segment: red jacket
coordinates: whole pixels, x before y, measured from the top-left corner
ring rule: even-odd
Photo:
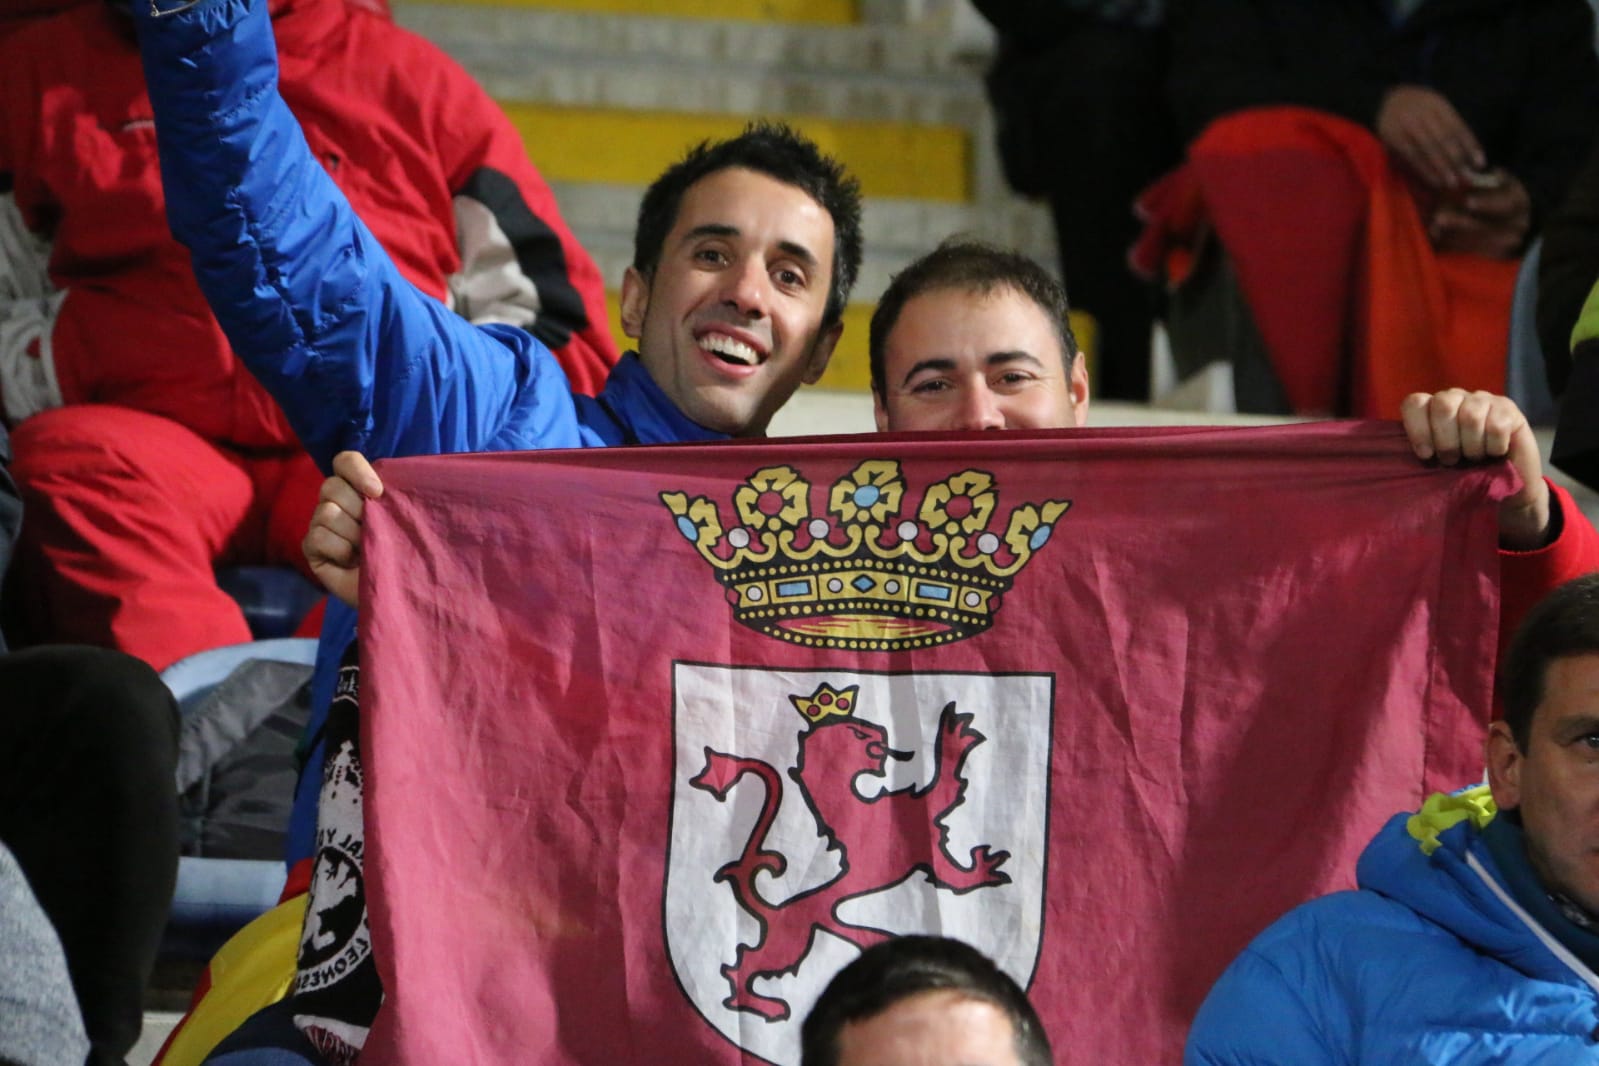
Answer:
[[[0,393],[9,422],[62,403],[111,402],[172,418],[207,438],[245,448],[291,446],[294,437],[275,404],[234,358],[193,279],[186,252],[168,233],[152,117],[130,19],[101,3],[34,23],[0,41]],[[274,6],[284,96],[301,121],[310,146],[408,279],[473,320],[521,324],[553,348],[578,391],[596,392],[615,358],[599,271],[559,218],[552,194],[528,160],[515,128],[468,74],[427,41],[343,0],[284,0]]]

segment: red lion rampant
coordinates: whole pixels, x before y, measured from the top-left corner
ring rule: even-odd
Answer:
[[[740,945],[733,963],[720,967],[732,990],[723,1005],[776,1021],[789,1017],[789,1003],[754,991],[753,980],[795,971],[822,929],[863,948],[892,937],[888,932],[843,921],[837,911],[843,902],[893,887],[921,871],[935,885],[959,894],[1011,881],[999,868],[1010,855],[983,845],[972,849],[964,867],[949,853],[945,817],[961,804],[967,783],[961,772],[966,756],[987,738],[971,727],[972,715],[957,713],[954,701],[942,708],[935,745],[933,778],[926,787],[890,791],[866,800],[853,787],[858,776],[884,777],[886,759],[910,760],[915,754],[889,749],[883,728],[850,715],[858,686],[839,691],[823,684],[812,697],[789,697],[812,724],[800,737],[797,762],[789,772],[832,849],[840,854],[842,870],[834,879],[773,905],[756,888],[755,878],[762,870],[779,877],[788,865],[783,854],[762,848],[782,802],[783,780],[776,768],[763,761],[705,749],[706,767],[689,783],[725,802],[734,784],[747,773],[765,784],[764,804],[740,857],[718,869],[714,880],[730,884],[739,903],[759,922],[760,936],[754,945]]]

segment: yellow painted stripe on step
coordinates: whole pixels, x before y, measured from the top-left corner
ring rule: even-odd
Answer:
[[[828,367],[817,387],[845,391],[869,391],[871,386],[869,362],[869,323],[873,308],[870,304],[852,304],[845,308],[843,332]],[[1096,323],[1091,316],[1074,310],[1070,313],[1073,330],[1087,356],[1091,379],[1096,371],[1094,354]],[[607,303],[611,330],[621,350],[631,350],[635,343],[624,336],[620,324],[619,298],[615,292],[607,292]]]
[[[519,102],[501,102],[542,173],[550,180],[649,184],[693,142],[736,136],[746,123],[745,117],[546,106]],[[848,121],[802,116],[784,117],[848,167],[860,180],[867,196],[962,202],[970,198],[968,135],[958,127]]]
[[[852,24],[858,21],[858,7],[855,0],[697,0],[691,5],[679,0],[429,0],[437,3],[575,11],[653,17],[675,17],[837,25]]]

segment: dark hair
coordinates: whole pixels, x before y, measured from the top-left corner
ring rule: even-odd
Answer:
[[[988,294],[1007,287],[1031,299],[1051,321],[1061,345],[1068,371],[1080,350],[1069,322],[1069,305],[1064,287],[1046,270],[1026,255],[971,238],[955,237],[944,240],[935,250],[919,258],[895,275],[872,315],[869,332],[869,355],[872,390],[879,396],[885,395],[885,344],[906,303],[925,292],[948,289]]]
[[[1599,654],[1599,574],[1592,574],[1564,583],[1538,603],[1519,626],[1505,654],[1500,677],[1505,720],[1519,749],[1527,751],[1534,713],[1543,701],[1548,667],[1554,660],[1586,654]]]
[[[691,148],[680,161],[672,165],[647,189],[640,206],[635,236],[634,268],[650,279],[659,263],[665,240],[677,218],[683,197],[689,188],[706,176],[730,168],[748,168],[800,189],[827,211],[834,225],[832,277],[822,322],[824,328],[840,320],[859,271],[862,254],[860,183],[836,160],[823,154],[814,143],[783,122],[753,121],[737,137],[719,142],[703,141]]]
[[[846,1024],[872,1018],[901,1001],[926,991],[950,990],[1000,1009],[1010,1021],[1016,1053],[1023,1066],[1050,1066],[1052,1058],[1047,1036],[1023,990],[980,951],[958,940],[936,936],[915,935],[898,937],[872,946],[834,976],[801,1026],[802,1066],[835,1066],[840,1054],[839,1037]]]

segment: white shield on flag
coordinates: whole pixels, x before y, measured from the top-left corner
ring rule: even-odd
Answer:
[[[701,1015],[731,1042],[775,1064],[798,1063],[800,1023],[831,976],[867,946],[890,935],[930,933],[958,937],[988,954],[1025,988],[1031,983],[1041,943],[1052,734],[1053,678],[1047,674],[876,673],[853,670],[779,670],[677,662],[674,668],[674,782],[664,918],[669,955],[680,985]]]

